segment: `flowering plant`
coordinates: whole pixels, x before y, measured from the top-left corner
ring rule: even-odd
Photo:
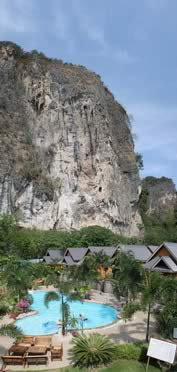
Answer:
[[[28,301],[25,299],[21,299],[19,303],[18,302],[17,307],[21,309],[26,312],[28,309],[30,305]]]

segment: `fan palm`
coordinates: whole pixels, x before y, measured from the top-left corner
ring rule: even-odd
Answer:
[[[72,343],[74,345],[70,352],[72,361],[75,366],[82,368],[87,368],[91,367],[92,368],[96,367],[110,363],[113,359],[115,354],[115,347],[113,343],[105,336],[98,334],[92,334],[88,336],[84,335],[79,335],[73,339]]]

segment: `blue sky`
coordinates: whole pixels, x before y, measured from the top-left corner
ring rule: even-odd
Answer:
[[[165,176],[172,177],[177,184],[177,51],[177,0],[49,0],[0,0],[0,39],[13,41],[19,44],[26,50],[36,49],[51,57],[62,59],[67,62],[82,64],[101,75],[102,79],[111,90],[118,101],[124,105],[128,113],[133,116],[133,131],[137,134],[136,150],[143,154],[144,162],[144,168],[143,175]]]

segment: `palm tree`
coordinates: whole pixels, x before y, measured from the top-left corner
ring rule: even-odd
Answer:
[[[78,281],[83,284],[83,285],[92,283],[93,281],[97,279],[98,275],[96,268],[94,255],[87,255],[81,264],[77,266],[71,266],[69,275],[73,280],[74,281]]]
[[[173,329],[176,328],[177,322],[177,282],[176,277],[163,276],[161,279],[161,295],[160,302],[161,306],[157,311],[156,309],[155,315],[158,325],[160,331],[163,336],[168,337],[173,337]]]
[[[124,308],[122,315],[125,319],[129,318],[138,310],[147,311],[147,318],[146,335],[146,339],[147,343],[149,340],[150,318],[152,312],[153,306],[157,300],[158,302],[161,297],[162,285],[162,277],[159,273],[155,272],[152,272],[144,270],[143,279],[140,288],[139,287],[140,296],[139,300],[129,302]]]
[[[22,330],[20,328],[13,324],[9,324],[7,325],[2,325],[0,328],[0,335],[6,336],[10,336],[9,337],[17,339],[21,334],[22,336]]]
[[[110,363],[113,359],[115,354],[115,347],[111,340],[105,336],[98,334],[92,334],[88,336],[84,335],[79,335],[74,338],[72,342],[73,343],[73,347],[70,352],[72,361],[74,365],[80,368],[92,368],[96,367]]]
[[[73,315],[70,315],[68,319],[68,324],[67,325],[71,327],[73,329],[75,329],[77,326],[79,322],[79,319]]]
[[[114,292],[117,297],[123,296],[127,298],[127,302],[128,302],[132,299],[134,299],[136,295],[139,290],[142,279],[142,267],[140,263],[135,260],[134,256],[130,253],[126,253],[119,251],[113,260],[112,267],[113,278]]]
[[[3,265],[3,270],[1,275],[1,279],[8,289],[12,294],[13,295],[17,296],[17,300],[19,301],[21,297],[27,295],[28,288],[30,287],[30,276],[28,275],[28,271],[26,267],[24,267],[22,261],[13,256],[4,264]]]
[[[146,338],[147,343],[149,340],[150,317],[151,316],[152,308],[156,301],[159,300],[160,296],[162,280],[162,276],[159,274],[160,273],[147,271],[145,269],[144,274],[144,275],[141,292],[142,296],[141,300],[142,308],[143,310],[147,310],[147,317]]]
[[[44,300],[45,305],[48,307],[50,301],[60,301],[61,299],[61,303],[62,325],[62,334],[65,335],[67,325],[70,314],[69,304],[68,303],[69,301],[78,300],[82,298],[82,293],[81,295],[80,288],[81,288],[80,283],[74,282],[68,277],[66,272],[62,273],[64,274],[58,273],[54,273],[53,275],[48,278],[48,282],[53,283],[57,289],[58,287],[58,292],[54,291],[49,291],[51,292],[46,293]]]

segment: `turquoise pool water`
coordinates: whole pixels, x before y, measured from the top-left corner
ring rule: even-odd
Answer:
[[[46,292],[42,291],[36,291],[32,292],[33,300],[32,309],[38,311],[38,314],[27,317],[16,321],[16,325],[20,327],[25,335],[43,335],[52,334],[58,332],[58,328],[57,321],[61,319],[60,302],[56,301],[51,302],[48,308],[45,307],[44,302],[44,297]],[[92,328],[104,326],[109,324],[113,322],[117,319],[117,310],[111,306],[89,302],[85,302],[75,301],[69,303],[70,307],[71,314],[79,318],[80,313],[87,319],[83,323],[83,328]],[[77,328],[81,328],[80,324]]]

